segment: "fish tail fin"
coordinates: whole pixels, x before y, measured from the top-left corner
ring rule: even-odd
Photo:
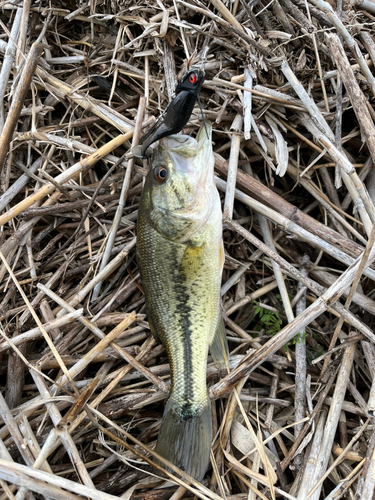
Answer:
[[[212,435],[212,428],[211,405],[208,397],[205,405],[199,411],[186,413],[171,396],[166,405],[156,446],[155,451],[163,457],[197,480],[202,480],[208,467],[210,455]]]
[[[220,317],[218,323],[212,342],[210,346],[210,353],[213,359],[216,368],[227,367],[229,371],[229,352],[228,345],[226,337],[225,326],[222,317]]]

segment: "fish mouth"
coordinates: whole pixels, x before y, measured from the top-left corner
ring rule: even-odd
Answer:
[[[211,122],[206,121],[206,127],[201,127],[196,138],[187,135],[177,134],[165,137],[160,140],[159,146],[155,155],[155,159],[159,158],[170,161],[172,165],[178,165],[178,170],[183,174],[188,174],[198,176],[198,185],[205,184],[210,173],[213,172],[213,167],[207,165],[207,160],[210,164],[207,154],[210,150],[212,156],[211,140],[212,134],[212,127]],[[196,161],[191,161],[192,158],[196,158]],[[177,168],[174,169],[177,173]]]
[[[192,161],[192,157],[199,159],[199,151],[198,142],[190,136],[184,135],[173,135],[168,137],[161,139],[159,148],[160,148],[161,157],[165,157],[170,164],[175,166],[174,169],[176,173],[180,173],[184,175],[195,175],[199,174],[201,169],[197,168],[197,162],[199,165],[199,162]]]
[[[186,135],[176,134],[160,139],[161,148],[168,152],[172,151],[178,154],[187,158],[197,156],[198,152],[198,142],[193,137]]]

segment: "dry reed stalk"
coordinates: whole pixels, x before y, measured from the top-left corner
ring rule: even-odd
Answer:
[[[275,352],[293,337],[298,331],[302,329],[317,317],[324,310],[332,304],[339,298],[343,291],[354,279],[361,265],[362,258],[356,260],[341,276],[331,287],[324,292],[322,296],[318,299],[298,317],[282,330],[272,339],[262,346],[254,355],[250,355],[248,360],[244,362],[235,370],[210,389],[213,397],[218,397],[228,391],[233,384],[243,375],[252,371],[267,358],[267,356]],[[369,257],[364,260],[369,264],[375,259],[375,250],[369,246]],[[235,228],[239,233],[243,232],[239,226],[234,222],[226,221],[227,224]]]
[[[76,139],[68,138],[56,135],[52,133],[39,131],[31,131],[18,136],[18,140],[23,141],[29,140],[36,141],[57,146],[57,147],[71,151],[90,155],[97,152],[97,148],[88,145]],[[115,163],[120,159],[109,152],[107,155],[102,158],[111,163]],[[149,125],[154,120],[148,120],[143,123],[143,126]],[[120,166],[126,167],[127,163],[124,159]]]
[[[295,420],[298,422],[305,417],[306,409],[306,377],[307,373],[306,350],[306,335],[305,331],[300,331],[297,336],[295,353],[296,359],[295,395]],[[298,283],[297,289],[299,293],[302,292],[296,306],[296,314],[297,316],[303,313],[306,308],[306,290],[302,283]],[[307,276],[307,269],[309,262],[308,256],[303,256],[301,273]],[[294,464],[298,470],[301,467],[304,455],[300,454],[294,459]],[[298,424],[295,426],[294,433],[295,437],[297,438],[302,429],[302,424]]]
[[[43,50],[43,46],[40,44],[33,44],[30,50],[23,68],[18,85],[13,95],[11,106],[8,113],[7,118],[0,134],[0,173],[2,169],[8,152],[9,147],[25,98],[28,91],[40,57],[41,57]]]
[[[345,303],[345,308],[349,309],[351,302],[358,285],[364,268],[366,264],[366,260],[368,257],[370,249],[375,243],[375,223],[370,234],[368,244],[364,253],[360,266],[352,284]],[[329,349],[333,348],[337,340],[339,334],[341,330],[343,324],[343,320],[344,319],[340,318],[337,324],[330,343]],[[324,361],[322,372],[323,374],[330,361],[330,356],[327,356]]]
[[[129,363],[143,374],[163,392],[168,392],[168,388],[165,383],[140,364],[128,353],[112,341],[118,336],[123,333],[124,329],[137,319],[135,314],[131,313],[109,334],[105,335],[97,326],[83,317],[78,319],[86,326],[97,336],[102,339],[97,346],[84,356],[80,362],[69,370],[70,373],[78,374],[82,370],[96,357],[96,353],[102,351],[108,344]],[[38,286],[44,293],[52,298],[58,303],[67,311],[74,312],[74,308],[50,290],[40,284]]]
[[[333,257],[348,265],[349,265],[354,261],[348,255],[332,245],[310,233],[294,223],[282,215],[276,212],[259,202],[253,199],[239,191],[235,190],[235,197],[248,206],[255,209],[257,212],[269,218],[274,222],[281,226],[285,230],[326,252]],[[225,183],[217,178],[216,183],[220,190],[225,188]],[[372,270],[365,271],[369,277],[373,278],[375,275]]]
[[[315,433],[314,434],[314,438],[304,473],[300,484],[298,493],[297,500],[301,500],[305,499],[308,492],[312,486],[316,484],[317,478],[317,469],[316,465],[319,459],[321,451],[324,427],[326,421],[327,413],[325,409],[324,409],[319,417]]]
[[[88,157],[83,159],[58,176],[54,180],[60,184],[74,178],[83,171],[93,166],[98,161],[112,151],[123,144],[124,142],[132,137],[134,131],[132,131],[117,137]],[[0,226],[11,220],[38,201],[50,194],[55,190],[55,185],[51,183],[46,183],[42,188],[2,216],[0,216]]]
[[[237,115],[231,126],[231,130],[233,130],[231,138],[231,149],[229,162],[228,167],[227,188],[225,198],[223,213],[223,217],[231,219],[233,212],[234,194],[236,182],[238,159],[239,152],[240,148],[241,136],[241,130],[243,122],[243,116]]]
[[[7,45],[4,49],[5,54],[0,74],[0,130],[2,130],[5,122],[4,99],[5,94],[8,81],[15,59],[22,17],[23,9],[18,7],[17,10],[12,27]]]
[[[28,444],[25,446],[23,437],[6,403],[4,398],[0,392],[0,413],[4,423],[5,423],[18,449],[21,454],[27,465],[32,466],[34,462],[34,458]]]
[[[225,414],[225,418],[222,425],[220,429],[220,433],[219,438],[220,446],[218,447],[215,459],[218,464],[221,464],[223,460],[223,451],[227,444],[233,422],[234,417],[238,403],[236,398],[234,397],[234,393],[229,400],[227,405]],[[234,389],[239,395],[248,377],[243,377],[236,385]]]
[[[375,159],[375,149],[374,145],[375,131],[375,127],[368,108],[367,101],[359,85],[351,68],[341,43],[337,35],[327,35],[330,48],[337,67],[344,85],[347,91],[357,118],[364,136],[373,160]]]
[[[105,249],[101,261],[99,269],[99,273],[103,270],[108,263],[119,226],[126,202],[130,186],[130,183],[132,176],[134,164],[134,157],[128,161],[127,169],[120,196],[119,203],[107,240]],[[132,144],[132,148],[138,144],[145,110],[146,102],[144,98],[140,98],[139,106],[134,129]],[[98,282],[93,290],[91,300],[94,301],[99,295],[101,287],[101,282]]]
[[[221,0],[212,0],[212,4],[223,16],[227,21],[235,26],[239,29],[243,31],[243,27],[241,25],[232,14],[228,9],[222,2]]]
[[[128,365],[123,368],[119,370],[115,377],[113,378],[102,392],[101,394],[97,396],[94,400],[90,402],[90,407],[95,408],[104,400],[116,386],[131,370],[131,365]],[[148,352],[153,346],[153,342],[152,338],[150,342],[147,341],[146,344],[137,357],[137,361],[140,361]],[[71,423],[70,429],[74,430],[78,426],[80,425],[82,421],[87,417],[84,411],[78,416],[77,416],[76,420]]]
[[[263,243],[250,233],[246,231],[242,227],[242,234],[245,235],[246,239],[251,242],[260,249],[274,261],[278,263],[289,274],[295,278],[317,294],[318,296],[324,293],[325,289],[311,279],[305,277],[303,273],[294,268],[276,253],[271,250]],[[338,312],[342,317],[356,328],[360,330],[364,335],[373,341],[375,341],[375,335],[370,329],[361,324],[360,320],[353,315],[339,304],[332,305],[332,309]],[[278,283],[273,283],[259,290],[247,298],[242,299],[243,301],[243,305],[263,294],[267,287],[270,286],[274,287]],[[233,311],[237,309],[237,306],[233,305]]]
[[[91,290],[93,290],[96,285],[111,274],[121,264],[124,259],[129,253],[131,249],[135,246],[136,242],[136,238],[133,238],[115,258],[108,264],[104,267],[102,271],[97,274],[94,279],[93,279],[69,301],[69,306],[75,307],[78,303],[82,301]],[[61,316],[63,313],[57,313]]]
[[[64,326],[73,322],[79,317],[83,315],[83,309],[81,308],[70,313],[60,318],[54,319],[48,322],[43,324],[43,329],[47,332],[53,331],[57,328]],[[12,340],[12,344],[17,346],[29,341],[34,340],[38,338],[43,336],[41,329],[37,327],[21,334],[20,334]],[[10,345],[6,342],[0,343],[0,353],[10,348]]]
[[[363,203],[363,204],[367,211],[366,218],[370,217],[370,222],[366,225],[365,220],[364,223],[367,230],[371,224],[371,220],[374,220],[374,205],[368,195],[367,191],[355,170],[353,166],[342,152],[335,147],[334,143],[323,134],[312,124],[307,121],[305,124],[306,127],[320,143],[324,146],[331,157],[337,165],[339,165],[342,171],[343,179],[349,190],[352,183],[355,190],[358,194]],[[302,117],[306,120],[307,117]]]
[[[358,495],[363,495],[365,499],[366,497],[370,498],[374,491],[375,487],[374,471],[375,459],[375,440],[374,435],[372,435],[368,447],[366,458],[366,462],[363,468],[362,474],[363,478],[363,483],[359,482],[359,486],[357,490]]]
[[[274,281],[259,289],[255,292],[246,296],[241,299],[236,303],[232,305],[225,311],[228,316],[232,314],[234,312],[247,304],[252,301],[263,296],[272,290],[278,287],[277,282],[278,281]]]
[[[294,317],[287,290],[285,282],[279,265],[276,261],[272,261],[273,270],[281,297],[288,322],[293,321]],[[271,235],[267,220],[262,216],[258,214],[258,220],[263,237],[265,243],[269,249],[276,253],[276,249],[273,241]]]
[[[6,497],[4,498],[9,498],[13,500],[15,499],[15,497],[12,493],[16,490],[16,486],[12,483],[9,487],[5,481],[4,482],[2,479],[0,483],[4,491],[4,495],[0,498]],[[13,459],[3,441],[0,438],[0,458],[1,458],[9,462],[13,462]],[[29,490],[29,497],[34,498],[32,493]],[[23,491],[27,491],[26,487]]]
[[[342,22],[337,15],[333,10],[331,5],[327,2],[323,0],[310,0],[313,4],[324,12],[335,27],[346,43],[350,49],[353,55],[356,59],[359,65],[371,88],[374,95],[375,95],[375,79],[370,71],[356,42],[345,27]]]
[[[310,217],[297,209],[257,181],[244,172],[239,170],[237,173],[237,185],[244,193],[249,195],[258,200],[263,200],[263,204],[267,206],[271,206],[274,210],[282,214],[303,228],[320,237],[328,243],[338,246],[341,250],[346,251],[352,255],[358,256],[361,250],[361,246],[349,239],[344,237],[335,231]],[[227,175],[227,165],[216,156],[215,161],[215,168],[220,174]]]
[[[35,311],[32,307],[30,303],[19,284],[14,274],[6,260],[0,251],[0,257],[4,265],[22,297],[30,312],[42,333],[44,338],[49,346],[54,356],[58,362],[60,367],[67,377],[72,386],[75,391],[76,389],[74,383],[67,370],[59,354],[43,326]]]
[[[37,68],[37,74],[48,90],[50,84],[57,95],[61,94],[67,97],[77,104],[81,106],[86,110],[91,112],[117,128],[121,132],[125,135],[132,131],[133,126],[118,113],[107,106],[89,97],[85,97],[75,92],[73,88],[55,77],[54,77],[41,68]]]
[[[59,500],[66,498],[72,498],[72,500],[78,500],[76,494],[85,496],[97,500],[113,500],[118,497],[113,496],[81,484],[68,480],[64,478],[18,464],[6,462],[5,460],[0,459],[0,476],[6,480],[22,487],[26,487],[32,490]],[[68,496],[73,492],[74,496]]]
[[[298,170],[289,165],[288,169],[288,173],[292,174],[295,179],[298,180],[299,184],[305,188],[309,193],[313,195],[315,199],[319,201],[319,203],[328,213],[331,217],[331,220],[336,229],[342,236],[346,237],[347,235],[346,230],[352,233],[356,239],[360,241],[365,245],[367,240],[346,221],[345,216],[349,218],[346,213],[339,208],[339,212],[329,200],[322,192],[311,180],[307,181],[298,176]],[[356,199],[359,198],[358,194]]]
[[[335,462],[325,471],[331,451],[332,445],[341,408],[341,402],[344,398],[350,370],[350,366],[354,356],[356,345],[354,344],[345,352],[339,374],[338,383],[336,386],[334,394],[334,405],[332,405],[328,414],[322,440],[322,444],[316,479],[318,480],[312,487],[307,494],[307,498],[318,499],[320,490],[324,479],[334,468],[337,463],[342,460],[341,456],[337,458]],[[368,425],[370,420],[368,419],[357,434],[353,437],[351,441],[343,451],[342,456],[349,449],[362,433]],[[324,471],[324,475],[318,478]]]
[[[25,173],[18,178],[9,188],[4,194],[0,196],[0,210],[2,211],[13,199],[22,189],[26,186],[30,179],[29,175]],[[40,166],[42,162],[41,157],[32,164],[28,170],[30,174],[35,174]]]
[[[131,435],[102,415],[97,410],[93,410],[93,413],[106,422],[113,426],[118,432],[143,449],[149,454],[171,470],[174,474],[161,467],[135,448],[105,429],[101,426],[99,427],[102,431],[124,447],[156,469],[160,471],[175,482],[185,487],[194,493],[203,500],[207,500],[208,497],[212,500],[218,500],[222,498],[191,477],[166,460],[148,447],[143,444]],[[180,475],[185,481],[181,481],[175,474]]]
[[[375,214],[374,207],[366,192],[353,167],[347,159],[333,144],[334,138],[333,133],[324,119],[315,103],[307,94],[305,90],[291,70],[288,64],[285,61],[282,65],[282,71],[308,110],[312,119],[313,123],[310,123],[306,115],[302,114],[305,127],[319,140],[336,164],[340,166],[345,174],[351,176],[353,182],[357,188],[359,194],[372,220],[374,220]],[[363,129],[368,134],[373,129],[366,118],[368,113],[367,106],[365,105],[367,115],[362,119],[367,121]],[[355,99],[358,103],[358,96],[363,97],[358,87]],[[364,109],[362,101],[358,108]],[[351,182],[349,177],[346,177],[347,182]],[[321,0],[322,5],[327,3]],[[349,84],[349,77],[346,82]],[[351,75],[354,81],[354,75]],[[340,61],[341,64],[343,58]]]

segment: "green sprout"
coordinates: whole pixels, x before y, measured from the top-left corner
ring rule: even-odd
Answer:
[[[262,307],[254,300],[253,302],[255,315],[259,315],[260,326],[260,330],[263,326],[269,335],[273,335],[277,334],[281,329],[282,325],[282,321],[279,316],[278,312],[271,311]]]

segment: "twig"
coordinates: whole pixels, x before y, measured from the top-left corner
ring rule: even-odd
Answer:
[[[305,417],[306,407],[306,376],[307,372],[306,351],[306,335],[305,331],[300,331],[296,338],[295,350],[296,364],[295,389],[295,421],[299,422],[301,420]],[[299,316],[306,308],[306,291],[304,291],[296,306],[296,315]],[[309,257],[305,255],[302,260],[302,264],[301,273],[307,276],[308,272],[307,271],[310,261]],[[301,467],[303,460],[303,454],[301,453],[295,457],[294,464],[297,470]],[[302,429],[302,424],[297,424],[294,428],[294,434],[297,439]],[[298,291],[304,290],[304,286],[299,281],[297,288]]]
[[[226,392],[245,374],[249,373],[262,363],[271,354],[275,352],[293,338],[299,331],[305,327],[338,299],[345,289],[353,280],[361,264],[362,258],[355,261],[337,280],[333,285],[298,317],[285,327],[270,340],[265,343],[254,355],[251,355],[234,371],[212,387],[210,391],[214,397],[219,397]],[[226,223],[240,233],[244,234],[244,231],[233,221],[226,221]],[[367,261],[369,265],[375,259],[375,247],[371,251]]]
[[[63,183],[77,176],[81,172],[91,167],[107,154],[123,144],[125,142],[133,136],[133,130],[124,135],[120,135],[99,149],[88,157],[83,159],[56,177],[55,181],[59,183]],[[32,205],[55,190],[55,186],[51,183],[47,183],[35,193],[18,204],[9,211],[1,216],[0,217],[0,226],[11,220]]]
[[[335,27],[344,40],[359,64],[363,74],[366,78],[374,95],[375,95],[375,79],[368,67],[358,46],[356,42],[345,27],[329,3],[323,0],[310,0],[312,4],[316,6],[326,14],[328,18]]]
[[[316,464],[318,463],[319,459],[322,449],[322,442],[325,423],[326,422],[327,412],[324,408],[321,413],[314,433],[314,437],[304,472],[299,488],[297,500],[305,500],[308,492],[312,486],[316,484],[317,478],[317,469]]]
[[[375,243],[375,224],[374,224],[364,253],[357,273],[354,279],[349,293],[345,302],[345,308],[349,309],[352,299],[359,283],[360,279],[371,249]],[[337,324],[333,335],[331,339],[329,349],[332,349],[334,346],[340,333],[343,324],[343,320],[344,319],[340,318]],[[327,368],[330,361],[330,356],[327,356],[324,361],[324,364],[322,370],[322,375]],[[374,404],[373,400],[370,404]]]
[[[358,439],[364,431],[370,422],[369,418],[361,427],[361,429],[355,434],[350,442],[336,459],[332,465],[328,468],[323,477],[321,477],[311,490],[308,492],[307,499],[312,498],[315,492],[320,489],[324,480],[334,469],[337,464],[342,460],[346,453],[353,445]],[[326,425],[325,433],[323,439],[323,447],[324,445],[324,438],[327,432],[327,427]],[[327,420],[328,422],[331,415],[331,411],[328,416]],[[319,499],[318,498],[317,494],[315,494],[315,498]],[[332,435],[332,442],[334,438]],[[325,455],[327,452],[325,449]]]
[[[0,173],[3,168],[6,156],[8,152],[10,142],[18,120],[25,98],[30,86],[31,81],[37,66],[40,57],[43,51],[43,45],[33,43],[24,66],[19,83],[15,91],[9,111],[3,128],[0,137]]]
[[[375,147],[374,143],[375,139],[375,127],[369,112],[367,102],[357,82],[348,60],[337,35],[326,35],[331,50],[332,56],[335,62],[350,99],[362,132],[366,140],[366,142],[373,160],[375,162]]]
[[[21,22],[23,9],[18,7],[16,13],[14,20],[8,42],[5,52],[5,55],[1,69],[0,76],[0,130],[2,132],[5,120],[4,107],[4,98],[8,81],[14,62],[16,54]]]
[[[227,188],[225,198],[223,213],[223,218],[232,218],[233,213],[234,193],[236,182],[238,160],[241,138],[241,130],[243,122],[243,119],[241,115],[237,115],[231,126],[232,131],[233,130],[231,138],[231,149],[229,162],[228,169],[228,173]]]
[[[168,386],[151,372],[139,363],[128,353],[116,344],[113,340],[123,332],[125,328],[131,324],[136,318],[135,314],[131,313],[109,334],[105,335],[98,327],[83,317],[77,318],[94,333],[98,337],[103,340],[88,353],[77,363],[69,371],[68,373],[76,375],[81,371],[89,364],[91,360],[95,358],[97,352],[101,352],[108,344],[129,363],[143,374],[163,392],[168,392]],[[66,311],[73,312],[74,308],[50,290],[38,283],[38,287],[47,295],[63,307]],[[67,381],[63,378],[62,378],[63,383]]]

